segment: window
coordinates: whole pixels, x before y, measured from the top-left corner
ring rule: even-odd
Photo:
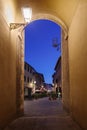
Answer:
[[[26,62],[24,65],[24,69],[26,70]]]
[[[29,71],[29,65],[28,67],[28,73]]]
[[[27,81],[29,84],[29,77],[27,77]]]
[[[24,76],[24,80],[26,83],[26,76]]]
[[[32,73],[32,69],[30,67],[30,73]]]
[[[58,79],[56,79],[56,83],[58,83]]]
[[[32,78],[30,78],[30,82],[32,82]]]

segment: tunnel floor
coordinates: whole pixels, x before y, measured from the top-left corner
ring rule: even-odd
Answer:
[[[64,111],[62,104],[62,103],[61,99],[51,100],[50,101],[48,97],[46,98],[45,98],[34,100],[25,100],[24,105],[24,116],[20,118],[17,119],[10,124],[4,129],[6,130],[81,130],[81,129],[78,124],[74,121],[72,119],[66,111]]]

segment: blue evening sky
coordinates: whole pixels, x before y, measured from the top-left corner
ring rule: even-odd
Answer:
[[[52,83],[52,76],[54,72],[54,68],[58,59],[60,55],[60,51],[56,51],[58,50],[52,46],[52,41],[55,37],[58,38],[58,43],[62,42],[61,41],[61,27],[55,23],[51,21],[47,20],[43,20],[43,19],[41,20],[36,20],[27,25],[27,27],[25,29],[25,61],[30,64],[33,68],[35,68],[36,71],[43,74],[44,76],[45,82],[48,83]]]

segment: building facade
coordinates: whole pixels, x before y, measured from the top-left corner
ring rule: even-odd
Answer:
[[[35,81],[36,83],[34,73],[37,71],[30,65],[26,62],[24,64],[24,96],[27,97],[31,98],[31,94],[34,93],[35,89]]]
[[[31,65],[26,62],[24,64],[24,93],[25,99],[26,97],[31,98],[32,94],[34,94],[36,90],[41,88],[44,84],[44,78],[43,74],[37,72]]]
[[[36,84],[36,89],[41,89],[39,88],[44,87],[44,78],[43,74],[36,72],[34,73]]]
[[[61,55],[58,59],[54,69],[55,71],[52,77],[53,77],[54,90],[54,92],[55,90],[59,97],[62,96],[62,92],[61,79]]]

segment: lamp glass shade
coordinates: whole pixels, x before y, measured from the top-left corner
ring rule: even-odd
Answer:
[[[32,9],[27,7],[23,7],[22,10],[25,21],[26,22],[30,22],[32,15]]]

